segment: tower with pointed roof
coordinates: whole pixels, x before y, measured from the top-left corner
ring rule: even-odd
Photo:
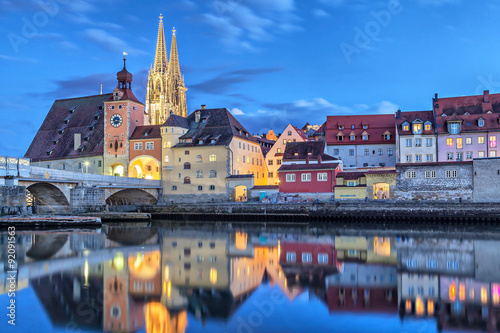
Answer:
[[[160,18],[154,64],[149,71],[146,100],[146,109],[145,122],[154,125],[160,125],[164,123],[171,113],[183,117],[187,117],[187,109],[185,93],[187,89],[185,86],[183,78],[181,74],[176,41],[175,28],[173,30],[171,48],[170,61],[168,61],[163,24],[163,17],[160,13]]]

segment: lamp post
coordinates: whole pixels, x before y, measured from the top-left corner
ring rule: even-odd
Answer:
[[[86,167],[86,172],[88,175],[88,170],[89,162],[88,161],[84,161],[86,162],[84,163]]]

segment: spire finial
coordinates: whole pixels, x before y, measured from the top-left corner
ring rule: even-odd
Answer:
[[[174,36],[175,36],[176,30],[174,26],[172,31]]]
[[[160,21],[162,21],[163,17],[161,12],[159,17]]]
[[[126,65],[126,56],[129,54],[127,52],[123,52],[124,67],[125,69]]]

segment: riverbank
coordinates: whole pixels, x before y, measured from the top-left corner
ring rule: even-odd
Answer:
[[[102,220],[98,217],[70,216],[44,216],[30,215],[32,216],[10,217],[0,217],[0,228],[5,229],[9,227],[15,227],[16,229],[51,228],[69,228],[73,227],[80,228],[98,227],[102,226]]]

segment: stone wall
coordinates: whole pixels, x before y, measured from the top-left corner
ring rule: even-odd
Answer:
[[[25,214],[30,213],[26,206],[26,188],[23,186],[0,186],[0,210],[1,214],[6,215],[10,215]]]
[[[183,194],[169,195],[163,195],[163,204],[188,204],[207,203],[211,203],[213,202],[218,203],[229,202],[228,195],[224,193],[225,194],[189,194],[181,195]]]
[[[482,159],[474,159],[473,164],[473,183],[474,187],[473,192],[473,200],[476,202],[500,202],[500,197],[498,194],[498,190],[500,187],[500,158],[486,158]]]
[[[472,162],[444,162],[440,163],[400,164],[395,167],[398,173],[396,185],[394,192],[393,199],[403,201],[413,200],[456,201],[467,201],[472,200],[473,178],[473,167]]]
[[[105,201],[106,197],[104,188],[92,187],[77,186],[71,190],[70,194],[71,200],[71,210],[74,212],[89,212],[104,211],[106,203]]]

